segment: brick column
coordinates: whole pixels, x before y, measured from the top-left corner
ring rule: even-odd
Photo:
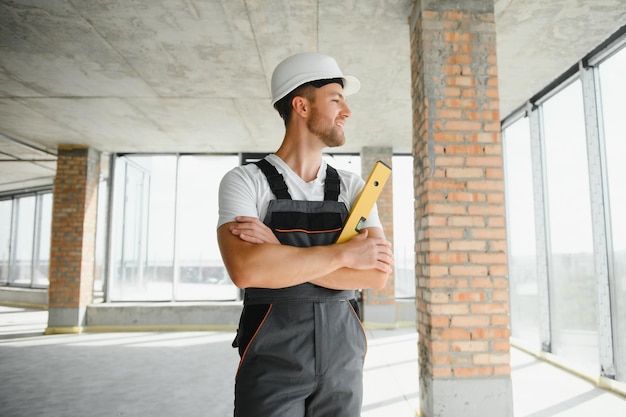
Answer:
[[[73,333],[80,332],[85,324],[85,309],[92,299],[95,259],[95,246],[97,199],[99,170],[99,153],[87,147],[68,145],[59,145],[58,156],[54,189],[52,223],[50,267],[49,274],[49,315],[47,333]]]
[[[388,280],[387,284],[382,290],[375,290],[367,289],[363,291],[363,319],[365,324],[370,327],[395,327],[397,322],[396,315],[395,285],[393,272]],[[390,176],[377,202],[377,206],[380,218],[386,238],[393,243],[393,192],[392,179]],[[361,169],[363,178],[367,179],[371,170],[376,162],[379,160],[391,167],[392,163],[393,149],[390,147],[364,147],[361,151]]]
[[[510,417],[513,413],[510,371],[509,312],[502,149],[500,132],[495,27],[492,0],[441,1],[417,0],[410,21],[413,112],[413,153],[415,166],[416,226],[416,295],[419,341],[420,404],[423,417],[474,416]]]

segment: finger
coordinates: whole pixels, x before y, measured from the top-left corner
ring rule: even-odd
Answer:
[[[376,267],[376,269],[381,271],[382,272],[389,273],[392,271],[392,267],[388,264],[383,262],[377,262]]]
[[[235,220],[240,223],[252,223],[259,222],[260,224],[260,220],[258,218],[249,216],[239,216],[235,217]]]
[[[259,243],[263,243],[263,241],[253,236],[251,236],[247,234],[241,233],[239,236],[239,238],[249,243],[257,244]]]

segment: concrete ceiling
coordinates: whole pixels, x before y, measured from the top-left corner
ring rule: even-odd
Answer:
[[[353,115],[346,128],[349,143],[340,152],[359,152],[362,146],[393,146],[396,152],[411,152],[410,48],[408,19],[415,0],[185,0],[0,0],[0,191],[52,183],[57,144],[84,144],[105,152],[204,152],[275,151],[283,135],[283,124],[269,103],[271,70],[283,58],[298,51],[320,51],[335,56],[345,73],[357,76],[363,85],[360,93],[350,98]],[[501,109],[501,116],[508,115],[626,23],[626,0],[495,0]]]

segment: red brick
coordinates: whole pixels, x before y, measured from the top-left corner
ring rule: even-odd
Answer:
[[[462,316],[458,316],[452,317],[451,322],[451,326],[456,327],[465,327],[469,328],[478,327],[486,327],[491,324],[491,320],[489,315],[464,315]]]

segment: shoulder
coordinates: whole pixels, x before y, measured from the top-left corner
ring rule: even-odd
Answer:
[[[340,169],[335,168],[338,173],[340,180],[347,188],[347,190],[354,191],[355,187],[357,192],[363,187],[364,181],[361,176],[351,171]]]
[[[236,216],[248,216],[259,217],[258,209],[259,201],[267,195],[269,191],[266,181],[257,166],[253,164],[243,166],[239,166],[232,169],[225,174],[220,183],[218,195],[218,202],[219,210],[218,227],[226,223],[234,220]]]
[[[263,193],[266,187],[267,183],[263,174],[255,164],[249,164],[242,166],[238,166],[227,172],[221,180],[219,188],[219,197],[221,202],[227,199],[233,200],[246,199],[256,200],[259,193]]]
[[[225,174],[221,181],[222,186],[235,184],[242,183],[251,184],[255,182],[260,178],[262,174],[259,168],[254,164],[246,164],[248,165],[239,166],[235,167],[229,171]]]

